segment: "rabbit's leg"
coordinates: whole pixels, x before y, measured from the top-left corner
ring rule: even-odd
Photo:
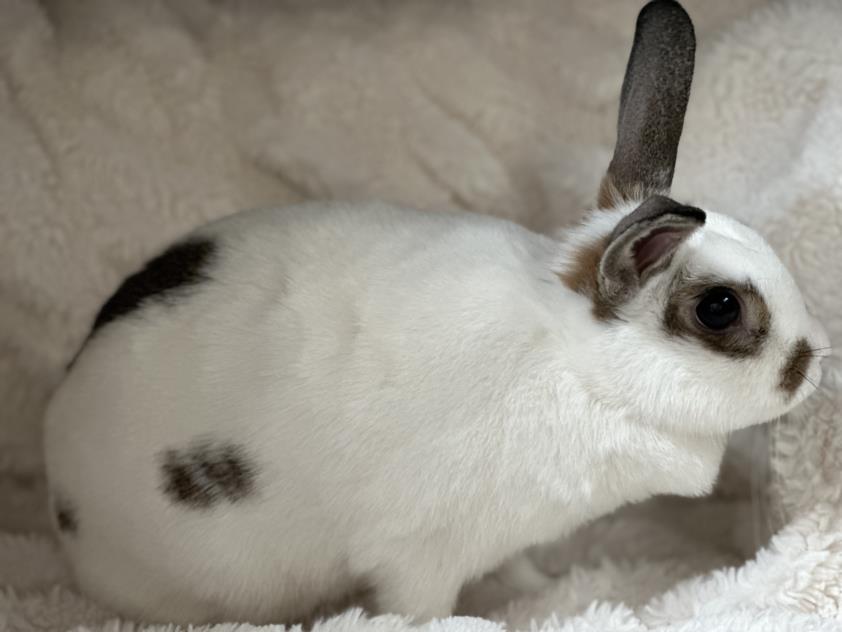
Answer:
[[[449,557],[442,551],[423,550],[403,551],[377,564],[375,571],[368,574],[371,588],[370,601],[375,614],[399,614],[411,617],[418,623],[451,615],[465,577],[455,568],[457,558]]]
[[[395,572],[383,576],[374,589],[372,597],[375,614],[398,614],[412,617],[415,623],[423,623],[432,619],[445,618],[452,614],[462,582],[442,581],[434,577],[419,578],[416,574],[411,572]]]

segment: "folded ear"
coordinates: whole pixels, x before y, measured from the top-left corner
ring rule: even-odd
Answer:
[[[621,92],[616,143],[612,160],[600,187],[598,203],[601,208],[609,208],[625,201],[643,200],[655,193],[668,194],[672,182],[678,145],[682,131],[694,68],[695,38],[692,22],[682,7],[672,0],[654,0],[645,6],[638,16],[633,43]]]
[[[701,209],[682,205],[668,198],[656,195],[651,197],[619,222],[609,237],[599,265],[597,288],[601,309],[611,311],[634,296],[652,276],[668,267],[678,247],[697,229],[705,223],[706,215]]]

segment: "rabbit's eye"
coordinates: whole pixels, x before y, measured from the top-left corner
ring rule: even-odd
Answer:
[[[700,324],[707,329],[714,331],[722,331],[730,327],[739,320],[741,308],[739,300],[733,291],[725,287],[714,287],[706,292],[697,303],[696,310],[696,316]]]

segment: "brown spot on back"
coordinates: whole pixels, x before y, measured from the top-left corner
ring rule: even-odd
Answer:
[[[790,397],[793,396],[806,379],[806,372],[811,359],[811,350],[808,341],[804,338],[799,338],[794,345],[781,372],[781,379],[778,386]]]
[[[249,461],[242,447],[229,444],[214,446],[208,443],[202,443],[184,450],[167,450],[163,456],[162,472],[164,480],[163,490],[173,501],[199,509],[208,508],[221,501],[237,502],[250,495],[253,490],[256,476],[256,469]]]
[[[712,278],[693,279],[689,281],[683,274],[678,274],[673,282],[663,319],[664,328],[670,335],[697,340],[708,349],[736,359],[742,359],[759,355],[770,331],[771,315],[763,297],[751,283],[735,284]],[[700,297],[709,289],[718,286],[727,286],[740,295],[742,308],[740,325],[723,333],[708,331],[697,322],[695,315],[695,308]]]

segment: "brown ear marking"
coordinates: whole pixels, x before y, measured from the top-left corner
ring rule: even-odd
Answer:
[[[705,348],[737,360],[755,357],[761,353],[770,331],[771,323],[771,315],[767,305],[759,291],[749,282],[736,284],[710,277],[689,279],[683,274],[677,274],[672,283],[663,317],[663,329],[670,335],[700,342]],[[698,324],[695,314],[695,308],[699,298],[709,289],[718,286],[728,286],[741,298],[741,324],[728,332],[713,332],[706,330]]]
[[[608,237],[604,237],[595,240],[591,243],[581,248],[574,256],[573,263],[566,271],[559,273],[559,277],[566,286],[575,292],[589,298],[593,304],[592,312],[597,319],[601,321],[611,320],[617,316],[611,304],[603,300],[599,291],[599,277],[600,263],[609,243]]]
[[[634,225],[654,221],[667,216],[671,216],[679,218],[685,218],[695,225],[700,226],[706,222],[706,213],[698,208],[681,204],[668,197],[660,195],[653,195],[642,203],[633,211],[622,218],[617,224],[609,237],[609,241],[614,241]]]
[[[651,276],[669,266],[676,248],[686,237],[706,221],[705,212],[694,207],[682,205],[664,196],[652,196],[630,213],[622,218],[608,236],[596,239],[575,253],[572,265],[559,275],[563,283],[570,289],[591,299],[593,306],[593,313],[598,320],[609,320],[617,317],[618,308],[632,296]],[[667,231],[674,233],[667,249],[643,271],[636,268],[637,246],[648,238]]]
[[[786,393],[788,397],[792,397],[799,388],[806,381],[806,374],[811,358],[811,349],[808,341],[804,338],[799,338],[793,346],[785,364],[782,369],[779,387]]]
[[[566,286],[575,292],[589,296],[597,290],[599,265],[608,243],[607,237],[596,240],[580,249],[575,255],[572,265],[566,271],[559,273],[559,277]]]
[[[618,222],[608,239],[608,244],[600,262],[598,277],[599,313],[610,314],[633,298],[652,277],[669,267],[678,249],[685,240],[706,222],[706,214],[700,209],[684,205],[662,196],[652,196]]]

